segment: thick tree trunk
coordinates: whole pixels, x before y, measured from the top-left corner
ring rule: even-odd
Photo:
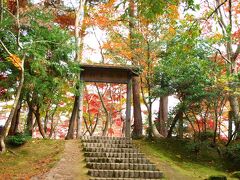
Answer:
[[[0,135],[0,148],[1,152],[5,152],[6,151],[5,142],[4,143],[5,139],[5,138],[8,133],[8,129],[10,124],[12,120],[18,104],[24,81],[24,69],[22,65],[22,69],[20,77],[21,78],[20,81],[19,86],[18,86],[16,95],[13,106],[12,107],[10,114],[4,126]],[[22,62],[23,64],[24,62],[24,58]]]
[[[69,123],[68,132],[66,137],[65,138],[66,140],[71,139],[75,138],[74,137],[74,129],[76,122],[76,121],[78,110],[79,101],[78,103],[79,99],[79,96],[75,96],[74,104],[71,117]]]
[[[134,123],[133,128],[132,137],[138,139],[136,138],[141,138],[142,136],[143,125],[142,122],[141,108],[140,95],[140,90],[139,77],[135,77],[132,79],[133,89],[133,103],[134,109],[133,113],[134,117]]]
[[[11,124],[8,134],[8,135],[12,136],[10,135],[15,135],[18,131],[18,127],[20,119],[21,104],[21,100],[20,99],[16,110],[14,114],[13,119],[11,123]]]
[[[162,136],[166,137],[167,135],[167,130],[168,114],[168,96],[163,96],[162,98],[161,96],[159,103],[159,107],[157,123],[156,122],[157,126],[157,129]]]
[[[133,108],[134,122],[133,133],[132,131],[133,138],[140,138],[142,135],[142,116],[141,111],[140,92],[140,86],[139,79],[138,77],[134,77],[132,80],[133,96]],[[135,5],[134,0],[129,0],[129,18],[130,16],[129,25],[129,29],[130,47],[132,52],[132,56],[131,60],[133,65],[137,65],[137,62],[135,62],[134,55],[134,47],[135,49],[133,30],[134,32],[134,17]]]
[[[40,107],[37,107],[36,111],[34,112],[36,119],[36,123],[37,121],[39,131],[43,138],[46,138],[45,132],[41,122]]]
[[[88,1],[84,0],[80,0],[79,3],[79,5],[75,13],[75,25],[74,29],[75,39],[75,52],[76,50],[75,58],[75,62],[77,62],[81,63],[83,46],[83,39],[85,32],[86,29],[83,24],[84,24],[85,12],[85,6]],[[81,113],[81,109],[80,102],[81,100],[78,95],[75,98],[74,106],[69,124],[68,132],[66,138],[64,139],[73,139],[74,137],[74,127],[76,123],[77,128],[77,132],[76,136],[77,138],[81,136],[80,128],[81,124],[80,120],[82,112]],[[81,77],[80,72],[78,76],[78,80],[81,80],[80,75]],[[78,117],[78,115],[79,116],[79,120]]]

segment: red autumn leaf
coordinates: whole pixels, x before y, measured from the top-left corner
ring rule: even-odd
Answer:
[[[59,23],[62,28],[65,28],[70,26],[74,26],[75,24],[75,14],[71,13],[67,14],[61,15],[59,15],[55,18],[55,22]]]
[[[119,119],[115,120],[115,124],[118,126],[122,126],[122,121],[119,117]]]
[[[111,128],[108,129],[108,134],[111,135],[115,134],[114,133],[114,130]]]
[[[88,113],[93,114],[98,114],[99,113],[98,109],[94,108],[92,108],[88,110]]]

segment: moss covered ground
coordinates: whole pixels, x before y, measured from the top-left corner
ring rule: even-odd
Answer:
[[[159,169],[163,171],[166,179],[190,179],[206,179],[211,176],[224,175],[229,179],[233,179],[226,165],[227,164],[224,159],[220,157],[217,150],[209,145],[209,143],[205,142],[197,145],[187,140],[171,139],[159,139],[157,140],[135,140],[134,142],[136,146],[150,158],[152,162],[156,163]]]

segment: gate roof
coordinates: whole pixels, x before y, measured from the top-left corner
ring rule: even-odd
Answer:
[[[80,79],[86,82],[95,82],[110,83],[127,84],[132,77],[134,76],[138,76],[140,71],[140,68],[132,66],[118,66],[102,64],[91,64],[93,65],[87,64],[81,64],[81,70],[82,68]]]

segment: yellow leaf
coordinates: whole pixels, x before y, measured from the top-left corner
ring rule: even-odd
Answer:
[[[13,54],[12,54],[6,59],[9,61],[14,65],[17,69],[22,70],[22,65],[21,60],[17,55]]]

